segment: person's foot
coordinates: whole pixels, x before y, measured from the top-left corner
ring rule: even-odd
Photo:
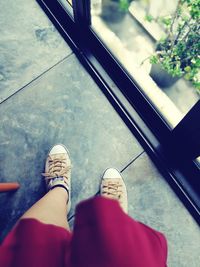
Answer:
[[[110,168],[106,170],[103,175],[101,184],[100,188],[100,192],[101,196],[107,197],[109,198],[118,200],[121,207],[126,214],[128,211],[128,206],[127,193],[126,186],[121,175],[118,170],[113,168]]]
[[[63,145],[59,144],[54,146],[53,146],[49,152],[46,160],[45,169],[45,173],[41,174],[45,177],[46,183],[47,191],[51,190],[56,187],[61,187],[65,189],[67,191],[68,195],[68,212],[69,212],[71,204],[71,161],[70,159],[68,150]]]

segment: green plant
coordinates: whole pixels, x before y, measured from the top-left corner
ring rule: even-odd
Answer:
[[[119,9],[122,11],[127,12],[129,7],[130,3],[132,0],[113,0],[111,1],[118,2],[119,2]]]
[[[122,11],[128,11],[128,10],[130,3],[132,0],[119,0],[120,8]]]
[[[155,19],[150,15],[148,14],[146,18],[149,21],[155,20],[165,26],[166,32],[166,36],[160,40],[157,44],[157,48],[155,54],[150,57],[150,61],[152,64],[156,64],[160,63],[161,67],[167,71],[170,75],[174,77],[176,76],[180,77],[184,76],[185,79],[191,81],[194,86],[200,94],[200,0],[179,0],[177,6],[175,13],[171,16],[159,17]]]

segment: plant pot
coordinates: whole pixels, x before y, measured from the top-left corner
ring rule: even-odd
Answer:
[[[151,67],[150,75],[151,77],[156,83],[159,87],[163,88],[167,88],[175,84],[180,78],[178,77],[173,77],[169,74],[163,69],[162,69],[160,64],[153,64]]]
[[[119,5],[119,1],[113,0],[102,0],[102,12],[101,17],[106,21],[110,22],[114,22],[116,23],[121,21],[125,18],[126,12],[121,10],[120,9]]]

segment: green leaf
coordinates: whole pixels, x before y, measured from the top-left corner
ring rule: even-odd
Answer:
[[[129,7],[129,0],[119,0],[119,7],[121,11],[127,12]]]
[[[153,64],[157,64],[159,61],[157,55],[152,55],[150,58],[150,63]]]
[[[190,72],[191,71],[191,67],[189,66],[188,66],[183,69],[187,72]]]
[[[152,15],[148,14],[145,16],[145,20],[149,22],[151,22],[155,19],[154,18]]]
[[[172,21],[172,20],[171,16],[166,16],[161,18],[161,22],[166,26],[169,27],[171,25]]]

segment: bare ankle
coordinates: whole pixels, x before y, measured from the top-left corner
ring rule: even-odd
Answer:
[[[68,191],[63,187],[59,186],[55,186],[57,187],[52,188],[49,192],[53,191],[55,193],[60,195],[60,194],[66,199],[66,203],[68,203],[69,197]]]

